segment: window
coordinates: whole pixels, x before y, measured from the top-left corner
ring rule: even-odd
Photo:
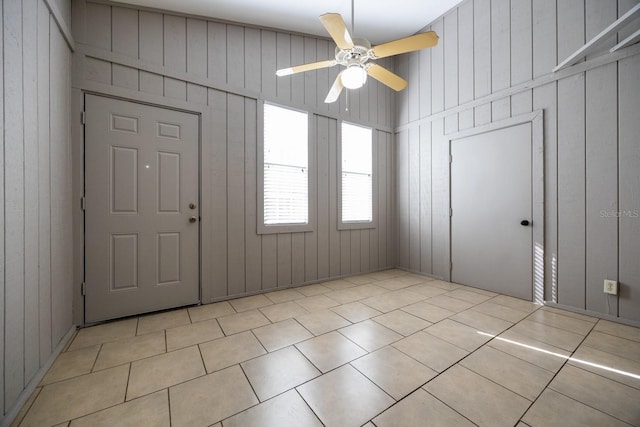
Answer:
[[[259,232],[268,233],[270,225],[273,232],[287,231],[280,227],[272,226],[296,226],[309,224],[309,156],[308,117],[307,113],[280,107],[265,103],[263,111],[262,190],[262,214],[259,220]]]
[[[342,228],[357,228],[352,225],[359,224],[371,226],[373,222],[373,152],[372,133],[371,129],[343,122],[341,129],[341,216]]]

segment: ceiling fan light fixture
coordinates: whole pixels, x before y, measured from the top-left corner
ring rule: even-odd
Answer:
[[[335,43],[335,59],[303,64],[277,70],[276,76],[287,76],[298,73],[332,67],[336,65],[346,66],[346,68],[337,75],[324,102],[331,103],[337,101],[344,88],[351,89],[358,89],[364,85],[368,75],[388,87],[396,91],[400,91],[406,88],[408,82],[401,77],[381,66],[368,61],[420,50],[435,46],[438,42],[438,35],[432,31],[417,34],[372,47],[368,40],[361,38],[352,38],[353,29],[354,1],[351,0],[351,18],[352,27],[350,33],[340,13],[326,13],[320,16],[320,20]]]
[[[357,89],[363,86],[366,82],[367,74],[364,68],[359,64],[352,64],[347,67],[347,69],[342,72],[341,77],[342,83],[346,88],[351,89]]]

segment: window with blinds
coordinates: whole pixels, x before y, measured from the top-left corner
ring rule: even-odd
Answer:
[[[306,113],[264,103],[264,127],[263,156],[264,173],[263,180],[264,186],[263,191],[264,213],[263,219],[265,225],[291,224],[305,224],[309,222],[309,199],[308,190],[309,186],[308,147],[308,117]]]
[[[373,164],[372,129],[342,122],[341,159],[341,219],[343,223],[364,222],[373,222],[372,202],[373,196],[372,174]]]

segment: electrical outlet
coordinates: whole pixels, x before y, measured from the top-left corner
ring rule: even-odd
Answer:
[[[618,291],[618,286],[617,281],[611,280],[604,280],[604,293],[615,295],[617,295]]]

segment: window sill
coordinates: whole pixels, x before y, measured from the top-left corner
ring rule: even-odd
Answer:
[[[301,232],[308,232],[315,231],[312,224],[306,223],[308,224],[281,224],[271,225],[257,224],[257,234],[261,235],[266,234],[290,233]]]
[[[376,225],[375,221],[366,221],[361,222],[338,222],[338,230],[354,230],[371,229],[375,229]]]

